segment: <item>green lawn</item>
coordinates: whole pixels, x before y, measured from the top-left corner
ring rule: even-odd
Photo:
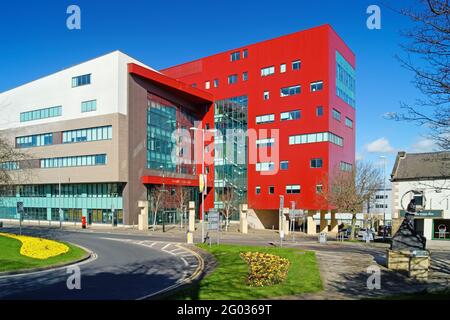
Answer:
[[[11,271],[16,271],[24,269],[47,267],[47,266],[60,265],[80,259],[87,254],[84,250],[78,247],[65,243],[70,249],[67,253],[43,260],[28,257],[20,255],[20,249],[22,244],[19,240],[0,236],[0,272]]]
[[[207,245],[197,245],[202,249],[212,253],[218,261],[218,266],[214,271],[195,285],[168,298],[171,299],[213,300],[222,299],[235,299],[239,300],[252,299],[260,299],[281,296],[285,296],[310,292],[316,292],[322,290],[322,284],[314,251],[313,252],[287,248],[278,248],[247,246],[228,245],[222,244],[218,246],[214,244],[211,248]],[[248,273],[248,264],[238,255],[242,252],[260,252],[274,254],[288,259],[291,263],[287,279],[283,283],[267,287],[250,287],[245,285],[245,280]]]

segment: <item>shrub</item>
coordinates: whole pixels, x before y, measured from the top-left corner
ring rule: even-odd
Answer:
[[[248,286],[257,287],[269,286],[281,283],[286,279],[289,270],[290,264],[289,260],[272,254],[253,252],[244,252],[239,255],[248,263],[249,267],[248,278],[247,276],[246,283]]]

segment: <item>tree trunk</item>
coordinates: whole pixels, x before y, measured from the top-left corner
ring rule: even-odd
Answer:
[[[351,230],[350,240],[355,240],[355,234],[356,218],[356,213],[352,213],[352,217]]]
[[[228,232],[229,220],[229,216],[227,213],[226,218],[226,232]]]

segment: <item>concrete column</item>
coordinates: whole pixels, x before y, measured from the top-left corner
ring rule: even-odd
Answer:
[[[336,233],[337,235],[339,229],[338,222],[336,218],[336,211],[334,210],[330,211],[329,211],[331,219],[331,233]]]
[[[148,201],[138,201],[138,206],[140,209],[140,213],[138,219],[138,229],[142,231],[144,230],[148,230]]]
[[[188,221],[187,243],[189,244],[193,244],[194,243],[194,239],[195,223],[195,203],[194,201],[190,201],[188,206],[189,210]]]
[[[248,232],[248,224],[247,215],[248,205],[246,204],[242,204],[239,206],[240,218],[240,229],[239,229],[242,234],[247,234]]]
[[[320,213],[320,231],[321,233],[324,232],[328,233],[328,223],[326,219],[326,215],[327,211],[321,210]]]
[[[308,211],[307,220],[307,234],[310,235],[315,235],[317,234],[316,229],[316,224],[313,218],[314,212],[312,212]]]
[[[289,220],[286,219],[286,216],[283,216],[283,224],[285,235],[286,236],[288,236],[290,233],[289,224]]]

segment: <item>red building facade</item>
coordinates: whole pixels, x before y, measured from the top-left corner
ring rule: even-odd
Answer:
[[[355,101],[355,55],[329,25],[318,27],[235,49],[162,70],[165,75],[210,92],[216,101],[244,96],[248,98],[247,115],[247,129],[256,129],[257,139],[248,139],[248,150],[252,150],[258,142],[258,149],[267,148],[270,155],[276,150],[280,154],[274,161],[264,162],[258,158],[256,163],[247,162],[247,200],[249,208],[254,210],[266,226],[272,222],[264,216],[277,216],[281,194],[286,207],[295,202],[296,208],[314,211],[332,209],[323,203],[323,197],[319,194],[329,187],[330,178],[336,170],[350,170],[355,161],[355,132],[356,128]],[[204,119],[204,127],[214,127],[214,108],[210,108]],[[207,208],[212,206],[214,201],[210,195],[206,203]],[[267,128],[267,138],[263,135]],[[212,173],[213,168],[207,168]]]

